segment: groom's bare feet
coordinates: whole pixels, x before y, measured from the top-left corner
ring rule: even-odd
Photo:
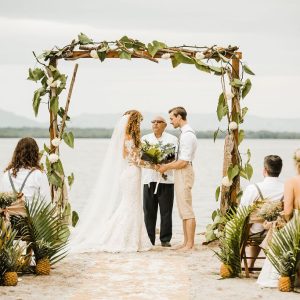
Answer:
[[[178,245],[171,248],[171,250],[178,250],[183,248],[187,245],[184,244],[180,244],[182,245]]]
[[[188,246],[185,246],[179,249],[178,250],[178,251],[183,252],[190,251],[194,251],[195,249],[195,248],[193,245],[192,247]]]

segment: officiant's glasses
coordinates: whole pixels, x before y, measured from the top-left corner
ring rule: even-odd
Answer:
[[[155,123],[161,124],[162,123],[166,123],[164,121],[160,120],[154,120],[150,122],[154,124]]]

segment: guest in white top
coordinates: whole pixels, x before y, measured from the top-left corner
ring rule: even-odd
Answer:
[[[159,167],[159,171],[163,173],[168,170],[174,169],[175,194],[180,217],[182,218],[183,224],[184,241],[182,245],[180,245],[178,249],[185,250],[190,250],[194,249],[194,243],[196,222],[192,204],[192,189],[194,181],[194,173],[192,165],[192,162],[194,158],[197,147],[197,139],[194,130],[188,125],[186,117],[187,117],[187,111],[182,107],[175,107],[169,111],[170,121],[174,128],[181,128],[181,134],[179,140],[177,160],[168,164]]]
[[[40,161],[39,149],[36,142],[33,138],[28,137],[20,139],[14,151],[13,156],[11,161],[5,170],[0,179],[0,192],[12,192],[13,188],[9,178],[9,173],[10,173],[14,188],[15,188],[16,192],[19,192],[24,181],[27,176],[28,176],[22,191],[27,201],[31,201],[35,195],[36,196],[40,195],[41,199],[45,199],[45,201],[49,202],[51,201],[50,190],[47,175],[43,172],[39,163]]]
[[[256,185],[252,184],[248,186],[245,190],[241,199],[240,206],[248,206],[252,204],[256,200],[260,198],[260,191],[264,199],[274,201],[283,199],[284,186],[282,182],[278,178],[281,172],[282,166],[282,160],[279,156],[275,155],[269,155],[264,158],[264,164],[263,173],[264,179],[262,182],[258,182]],[[264,228],[262,224],[257,223],[252,225],[250,229],[251,233],[256,234],[254,233],[264,232]],[[249,246],[250,256],[256,258],[261,250],[259,246]],[[252,269],[254,265],[255,259],[251,259],[249,267]]]
[[[143,176],[143,199],[144,217],[145,223],[150,240],[153,245],[155,244],[155,236],[158,206],[159,206],[161,223],[160,224],[160,239],[162,247],[171,247],[170,241],[172,237],[172,213],[174,197],[174,180],[173,171],[166,172],[167,177],[165,180],[160,173],[154,170],[142,168]],[[156,116],[152,121],[152,131],[154,132],[142,137],[143,142],[147,141],[150,145],[154,145],[160,142],[164,145],[169,144],[173,144],[176,149],[178,142],[177,137],[165,132],[167,125],[166,120],[160,116]]]

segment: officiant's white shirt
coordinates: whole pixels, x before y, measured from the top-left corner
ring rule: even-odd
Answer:
[[[151,169],[147,169],[143,168],[142,170],[143,170],[142,174],[143,174],[142,180],[143,184],[148,184],[151,182],[156,182],[160,181],[162,183],[168,184],[172,184],[174,183],[174,179],[173,170],[168,171],[165,173],[167,176],[167,180],[163,179],[160,173],[155,171]],[[170,134],[165,132],[163,132],[161,137],[157,139],[154,133],[148,134],[142,137],[142,141],[145,142],[146,140],[151,144],[153,145],[158,143],[162,141],[163,145],[168,144],[173,144],[176,148],[176,152],[177,150],[178,140],[176,136]]]
[[[34,195],[40,194],[41,199],[45,199],[46,202],[50,202],[51,200],[49,183],[48,182],[47,175],[43,172],[39,170],[34,170],[29,176],[22,191],[26,199],[30,202],[33,198]],[[12,179],[16,190],[19,191],[23,182],[30,171],[29,169],[21,168],[18,172],[16,177],[12,176]],[[9,179],[8,172],[7,170],[0,178],[0,192],[13,192]]]
[[[263,181],[262,182],[258,182],[257,184],[264,198],[272,201],[281,200],[283,196],[284,188],[284,184],[277,178],[279,177],[265,177]],[[243,206],[248,206],[250,205],[256,200],[260,197],[259,193],[255,185],[251,184],[245,189],[245,190],[241,199],[240,205]],[[260,232],[264,230],[263,226],[260,224],[253,224],[251,227],[251,232],[254,233]]]
[[[179,141],[179,149],[178,160],[181,160],[191,162],[194,160],[196,149],[197,151],[197,140],[195,132],[190,126],[189,124],[185,124],[184,126],[179,129],[181,129],[181,133]]]

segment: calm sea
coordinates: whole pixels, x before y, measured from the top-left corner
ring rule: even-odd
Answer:
[[[197,221],[197,231],[204,231],[206,224],[210,223],[212,211],[220,205],[215,200],[214,196],[216,187],[219,185],[222,178],[222,170],[223,152],[224,140],[217,140],[214,144],[213,140],[202,139],[198,141],[198,148],[195,161],[193,163],[195,171],[195,185],[193,191],[193,200]],[[86,202],[96,182],[109,141],[108,139],[76,139],[74,150],[64,145],[61,148],[61,157],[67,174],[75,173],[75,180],[70,193],[70,197],[73,208],[80,213]],[[292,158],[294,150],[300,146],[300,140],[245,140],[242,144],[240,151],[246,160],[246,150],[250,148],[252,154],[251,161],[254,171],[252,181],[257,181],[262,180],[263,157],[270,154],[276,154],[281,156],[284,164],[281,176],[280,177],[282,181],[295,174]],[[11,158],[11,156],[18,139],[0,139],[0,168],[2,171]],[[178,217],[176,205],[173,212],[175,230],[180,230],[180,221]],[[42,147],[44,142],[49,143],[47,139],[37,139],[39,146]],[[242,186],[245,187],[249,182],[242,180]]]

